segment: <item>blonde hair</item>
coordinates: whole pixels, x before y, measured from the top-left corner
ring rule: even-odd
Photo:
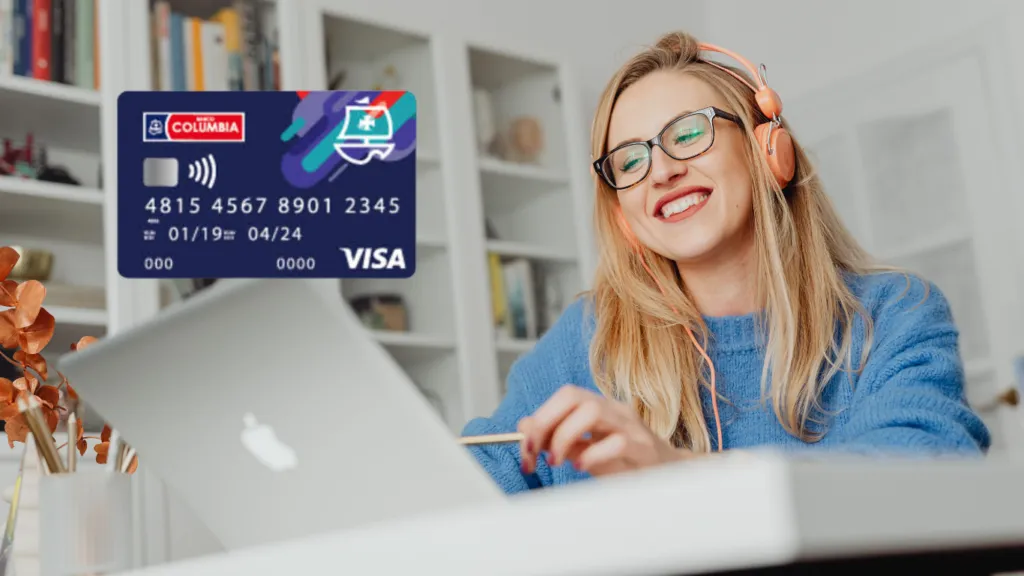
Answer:
[[[626,63],[610,81],[601,97],[592,128],[592,154],[595,159],[606,153],[609,121],[619,94],[642,78],[656,71],[674,71],[699,78],[721,94],[731,111],[742,119],[747,141],[745,149],[752,183],[758,295],[763,311],[757,329],[766,353],[761,393],[769,392],[777,419],[790,434],[810,443],[821,438],[824,428],[812,426],[819,414],[821,389],[844,365],[852,372],[852,330],[857,313],[863,316],[867,331],[861,361],[866,357],[871,341],[871,321],[845,281],[844,273],[865,273],[877,269],[839,219],[803,149],[796,142],[796,175],[784,191],[773,179],[752,130],[766,119],[757,107],[752,90],[720,68],[701,59],[698,42],[686,33],[671,33]],[[698,452],[711,451],[711,441],[701,402],[700,387],[708,385],[702,358],[685,332],[686,325],[706,344],[710,335],[673,262],[643,246],[635,247],[622,227],[616,191],[596,175],[595,221],[600,257],[591,299],[597,326],[589,352],[595,382],[603,393],[630,404],[657,435]],[[729,68],[751,81],[747,72]],[[836,339],[837,323],[842,336]]]

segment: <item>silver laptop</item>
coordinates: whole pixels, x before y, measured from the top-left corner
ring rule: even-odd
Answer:
[[[388,353],[365,330],[341,297],[335,281],[309,280],[223,281],[140,327],[116,335],[85,350],[64,356],[58,363],[88,405],[110,423],[138,452],[141,464],[159,476],[229,550],[449,508],[504,500],[500,489],[466,451]]]

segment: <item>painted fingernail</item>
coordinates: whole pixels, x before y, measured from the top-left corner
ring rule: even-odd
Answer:
[[[531,440],[527,440],[526,445],[526,450],[531,453],[535,452],[534,451],[533,441]]]

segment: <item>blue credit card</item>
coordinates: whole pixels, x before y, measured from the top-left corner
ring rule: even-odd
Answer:
[[[124,92],[118,99],[117,261],[119,273],[125,278],[408,278],[415,272],[416,238],[416,99],[410,91],[326,91],[322,92]]]

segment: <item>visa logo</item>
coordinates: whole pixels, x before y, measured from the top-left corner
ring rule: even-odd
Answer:
[[[344,253],[349,269],[406,269],[404,253],[401,248],[350,248],[344,247],[340,249]]]
[[[143,142],[245,142],[245,112],[218,112],[206,113],[184,112],[148,112],[143,114]]]

